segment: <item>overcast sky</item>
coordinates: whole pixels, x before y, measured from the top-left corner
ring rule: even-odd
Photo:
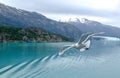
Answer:
[[[86,18],[91,20],[98,21],[105,24],[116,26],[120,27],[120,0],[0,0],[0,2],[5,4],[8,5],[18,8],[30,11],[35,11],[40,13],[52,19],[57,20],[61,19],[61,20],[65,21],[69,19],[70,18]]]

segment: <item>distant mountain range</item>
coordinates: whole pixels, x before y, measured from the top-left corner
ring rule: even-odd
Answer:
[[[46,30],[47,31],[54,33],[60,34],[67,37],[75,39],[75,40],[79,38],[81,34],[81,31],[72,25],[67,23],[62,22],[58,22],[47,18],[44,16],[40,14],[35,12],[31,12],[19,9],[17,9],[13,7],[8,6],[3,4],[0,4],[0,25],[3,26],[11,26],[26,27],[38,27]]]
[[[96,21],[92,21],[85,18],[82,18],[80,21],[77,17],[75,21],[74,19],[74,21],[70,19],[67,23],[71,24],[72,25],[73,25],[79,29],[84,33],[89,32],[105,32],[105,34],[103,35],[115,37],[120,37],[120,28],[115,27],[108,25],[106,25]]]
[[[104,36],[105,35],[110,36],[120,37],[120,28],[114,27],[107,25],[102,24],[98,22],[89,20],[87,19],[83,19],[82,21],[78,19],[76,20],[78,21],[73,21],[69,20],[69,22],[59,22],[48,18],[40,14],[35,12],[31,12],[19,9],[17,9],[13,7],[8,6],[0,3],[0,26],[12,26],[25,28],[28,27],[37,27],[45,30],[46,31],[58,34],[65,36],[69,38],[73,38],[74,40],[78,40],[82,33],[89,32],[105,32]]]

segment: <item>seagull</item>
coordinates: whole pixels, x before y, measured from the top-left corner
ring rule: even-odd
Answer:
[[[86,50],[89,50],[90,44],[91,43],[90,38],[91,37],[94,35],[99,34],[103,34],[105,32],[99,32],[97,33],[92,32],[88,33],[82,34],[78,42],[74,44],[70,45],[65,45],[61,50],[60,48],[59,55],[65,54],[64,53],[64,52],[72,48],[74,48],[81,51],[82,52]]]

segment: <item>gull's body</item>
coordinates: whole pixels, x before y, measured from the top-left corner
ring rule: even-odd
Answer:
[[[59,55],[61,55],[66,51],[72,48],[79,49],[77,50],[83,51],[88,50],[90,46],[90,41],[91,43],[90,38],[92,36],[98,34],[102,34],[104,32],[101,32],[97,33],[89,33],[83,34],[78,42],[74,44],[70,45],[66,45],[60,50]]]

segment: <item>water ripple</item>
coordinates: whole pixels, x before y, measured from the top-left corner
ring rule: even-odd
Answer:
[[[112,63],[107,61],[112,58],[113,61],[114,57],[118,59],[120,55],[119,51],[120,49],[119,47],[112,47],[108,48],[104,47],[104,50],[100,48],[95,49],[96,46],[92,47],[91,48],[91,49],[85,52],[80,52],[74,49],[67,51],[61,56],[60,57],[57,53],[58,50],[54,50],[56,51],[55,53],[47,54],[43,56],[36,56],[40,53],[34,55],[37,57],[31,58],[30,58],[21,62],[22,61],[15,63],[12,64],[12,63],[5,66],[1,68],[0,69],[0,78],[58,78],[59,75],[59,78],[80,78],[78,77],[89,78],[85,76],[89,75],[88,73],[94,74],[88,71],[93,71],[93,69],[97,68],[97,64],[98,65],[98,69],[101,70],[99,67],[103,66],[103,64],[107,69],[107,65],[109,65]],[[32,56],[32,52],[30,55],[29,53],[27,54]],[[87,74],[84,76],[83,76],[85,72]],[[115,52],[113,49],[113,48],[116,50]],[[95,70],[98,72],[100,72],[99,71]],[[116,63],[115,65],[117,65]],[[94,73],[96,73],[95,71]],[[112,54],[113,53],[115,54]],[[119,66],[119,63],[118,64]]]

